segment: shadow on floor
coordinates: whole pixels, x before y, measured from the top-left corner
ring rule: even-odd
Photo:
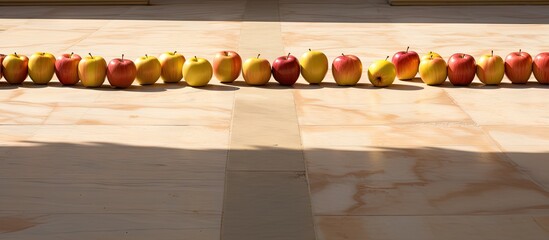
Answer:
[[[0,7],[0,18],[80,19],[152,20],[197,21],[259,21],[304,22],[387,23],[487,23],[510,24],[544,24],[549,23],[549,6],[403,6],[397,7],[389,5],[386,0],[310,0],[297,2],[274,0],[191,1],[151,0],[151,6],[36,6],[28,7],[18,6]],[[252,7],[254,9],[251,14],[246,13],[246,9]],[[278,7],[278,11],[273,11],[273,7]]]

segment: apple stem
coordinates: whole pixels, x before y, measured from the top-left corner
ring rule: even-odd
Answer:
[[[430,59],[433,59],[433,54],[431,54],[430,57]]]
[[[388,60],[389,56],[387,56],[385,60],[386,62]]]
[[[145,54],[145,57],[148,58],[148,56],[149,55]]]
[[[408,53],[410,47],[408,46],[406,50],[406,53]]]
[[[94,58],[93,57],[91,53],[90,54],[89,52],[90,57]]]
[[[122,54],[121,59],[122,60],[124,60],[124,54]]]
[[[14,54],[17,58],[18,56],[16,52],[15,51]]]
[[[343,52],[341,55],[344,56],[345,56]]]
[[[71,52],[70,57],[73,57],[71,56],[75,53]]]
[[[493,58],[493,50],[491,50],[491,55]]]
[[[286,58],[288,59],[291,53],[288,53],[287,57]]]
[[[195,60],[197,60],[197,56],[194,56]]]
[[[176,49],[173,53],[174,54],[178,53],[177,52]]]
[[[311,51],[310,47],[309,50],[310,51]]]
[[[260,54],[259,55],[258,53],[257,58],[259,58]]]
[[[521,49],[519,49],[519,55],[521,53]]]

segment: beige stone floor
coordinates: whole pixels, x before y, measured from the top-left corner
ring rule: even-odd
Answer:
[[[0,239],[381,239],[549,239],[549,87],[537,84],[533,77],[528,85],[512,85],[506,78],[500,87],[485,87],[476,79],[471,87],[427,86],[418,81],[398,82],[386,89],[372,88],[365,76],[357,87],[337,87],[329,73],[324,84],[309,87],[302,78],[292,89],[271,84],[265,87],[247,87],[240,77],[235,84],[221,85],[213,79],[210,86],[200,89],[188,87],[184,83],[127,89],[63,87],[55,80],[49,86],[35,86],[27,80],[22,86],[11,86],[0,80]],[[187,56],[202,56],[211,59],[218,50],[235,49],[246,59],[260,53],[270,60],[289,52],[298,55],[310,48],[322,50],[332,59],[343,52],[358,55],[366,65],[409,46],[421,54],[433,50],[447,58],[452,53],[465,52],[477,57],[491,50],[503,56],[520,48],[534,55],[549,48],[549,6],[479,7],[389,7],[384,0],[303,1],[196,1],[154,0],[152,6],[66,7],[0,7],[0,51],[30,55],[35,51],[90,53],[111,59],[123,53],[132,58],[176,50]]]

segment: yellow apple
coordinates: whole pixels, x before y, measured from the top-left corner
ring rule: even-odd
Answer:
[[[55,70],[55,57],[51,53],[39,52],[34,54],[29,58],[28,69],[28,73],[32,81],[36,84],[46,84],[51,81]]]
[[[319,51],[312,51],[310,48],[309,51],[305,53],[300,57],[299,61],[301,68],[301,74],[306,81],[311,84],[318,84],[323,81],[328,70],[328,60],[325,54]]]
[[[442,58],[439,54],[435,52],[429,51],[429,52],[423,55],[421,59],[422,60],[424,60],[432,57],[435,58]]]
[[[447,67],[446,63],[443,58],[433,56],[433,57],[426,58],[420,62],[419,69],[419,73],[422,80],[425,84],[430,85],[438,85],[443,84],[447,77]]]
[[[368,77],[370,81],[374,86],[379,87],[386,87],[391,85],[394,81],[396,77],[396,70],[395,65],[391,62],[387,60],[389,56],[384,60],[378,60],[374,62],[369,66],[368,71]]]
[[[103,85],[107,72],[107,65],[105,59],[99,56],[94,56],[89,53],[89,56],[84,57],[78,64],[78,74],[83,86],[88,87],[99,87]]]
[[[503,78],[504,74],[504,61],[500,56],[494,55],[492,50],[491,54],[488,54],[481,56],[477,63],[477,69],[476,74],[480,81],[487,85],[496,85],[500,84]]]
[[[148,85],[156,83],[160,77],[161,73],[161,66],[160,62],[156,57],[152,56],[145,55],[145,56],[140,57],[135,61],[137,72],[136,78],[137,82],[141,85]]]
[[[264,85],[270,80],[271,76],[271,66],[267,59],[259,58],[260,54],[255,58],[250,58],[245,61],[243,65],[242,72],[243,77],[245,81],[248,85]]]
[[[162,54],[159,58],[161,65],[161,77],[165,83],[175,83],[179,82],[183,78],[182,71],[182,67],[185,61],[184,55],[179,54],[175,51],[173,52],[167,52]]]
[[[1,64],[2,70],[4,77],[8,83],[13,84],[20,84],[27,78],[28,74],[28,63],[29,59],[26,56],[15,53],[14,54],[10,54],[5,57]]]
[[[195,57],[188,60],[184,63],[182,70],[186,83],[190,86],[195,87],[199,87],[206,86],[211,79],[213,74],[213,70],[212,66],[209,61],[203,58],[199,58]]]

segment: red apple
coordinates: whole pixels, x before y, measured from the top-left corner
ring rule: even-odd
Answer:
[[[137,73],[136,66],[132,60],[124,59],[124,55],[122,53],[122,58],[116,58],[110,61],[107,68],[107,78],[111,86],[119,88],[125,88],[130,87],[136,77]]]
[[[335,59],[332,64],[332,72],[334,79],[338,85],[345,86],[353,86],[357,84],[361,77],[362,73],[362,64],[360,60],[357,56],[351,55],[345,55],[343,54]]]
[[[532,57],[527,53],[520,50],[517,52],[513,52],[508,55],[505,59],[505,74],[510,81],[515,84],[522,84],[527,83],[531,75],[532,71]]]
[[[395,65],[396,69],[397,78],[401,80],[409,80],[414,78],[418,72],[419,67],[420,59],[419,55],[413,51],[409,51],[409,47],[407,47],[406,51],[400,51],[395,54],[392,59],[392,63]]]
[[[466,86],[470,84],[473,80],[475,76],[476,72],[476,64],[475,59],[470,55],[461,53],[457,53],[452,55],[449,59],[448,64],[448,77],[451,83],[456,86]]]
[[[540,84],[549,84],[549,52],[542,52],[535,57],[533,63],[533,72],[536,79]]]
[[[64,85],[73,85],[79,82],[78,69],[78,64],[82,58],[77,54],[72,53],[68,54],[65,53],[57,57],[55,64],[55,73],[59,81]]]
[[[9,84],[21,84],[27,78],[28,74],[28,64],[29,60],[26,56],[22,55],[17,55],[19,54],[16,53],[5,56],[2,62],[2,72],[5,79]]]
[[[6,56],[7,55],[1,54],[0,55],[0,80],[2,77],[2,63],[4,59]]]
[[[286,56],[282,56],[275,59],[272,65],[272,74],[274,78],[279,84],[284,85],[290,86],[294,84],[298,79],[300,75],[300,66],[297,58],[289,54]]]

